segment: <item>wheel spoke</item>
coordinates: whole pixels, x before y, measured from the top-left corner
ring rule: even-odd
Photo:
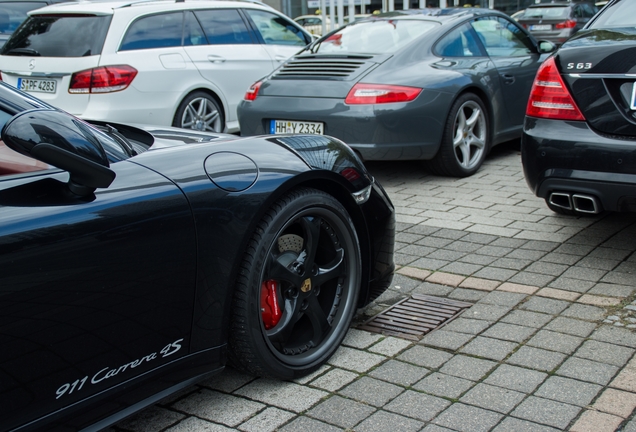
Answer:
[[[312,295],[307,299],[308,303],[308,306],[305,313],[311,323],[313,334],[312,342],[313,342],[315,347],[321,342],[331,326],[327,319],[327,318],[318,301],[317,297]]]
[[[302,283],[302,277],[282,263],[272,254],[270,257],[267,267],[266,274],[266,279],[272,279],[280,281],[285,281],[290,283],[295,287],[299,287]]]
[[[183,122],[182,124],[182,128],[192,128],[194,126],[195,122],[193,121],[189,121],[187,122]]]
[[[471,145],[481,150],[482,149],[485,147],[485,142],[482,138],[477,136],[473,134],[471,134]]]
[[[474,108],[470,117],[466,120],[466,124],[468,128],[469,131],[473,131],[474,128],[477,123],[478,122],[481,115],[481,110],[477,108]]]
[[[321,219],[318,217],[304,217],[299,220],[304,232],[305,257],[303,277],[304,276],[311,273],[315,261],[320,235],[320,227]]]
[[[344,274],[346,269],[345,262],[345,250],[341,248],[336,251],[337,255],[331,263],[324,267],[319,268],[317,273],[314,279],[314,286],[320,286],[326,282],[338,278]]]
[[[470,160],[470,147],[463,139],[462,142],[459,146],[457,146],[461,152],[461,160],[458,161],[462,167],[467,168],[469,164]]]
[[[197,115],[197,113],[193,106],[191,104],[187,106],[186,111],[189,116],[193,121],[196,119]]]
[[[205,115],[206,116],[202,119],[208,124],[209,124],[218,118],[219,113],[215,110],[214,110]]]
[[[197,113],[199,117],[203,117],[206,112],[207,108],[207,99],[203,98],[202,97],[199,101],[199,107],[197,111]]]

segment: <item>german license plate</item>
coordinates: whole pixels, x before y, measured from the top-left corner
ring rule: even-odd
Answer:
[[[321,122],[307,122],[299,121],[277,120],[271,120],[270,125],[270,134],[324,134],[324,124]]]
[[[531,25],[530,28],[531,31],[548,31],[552,29],[552,26],[549,24],[544,24],[540,25]]]
[[[23,91],[29,92],[56,93],[56,86],[57,82],[54,80],[30,79],[31,78],[18,78],[17,84],[17,88]]]

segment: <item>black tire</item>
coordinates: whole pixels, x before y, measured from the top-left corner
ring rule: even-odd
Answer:
[[[311,373],[324,364],[338,348],[348,330],[357,305],[361,281],[361,256],[356,232],[347,211],[335,198],[318,190],[302,188],[289,193],[272,206],[259,224],[251,240],[240,270],[233,300],[229,339],[230,361],[234,366],[256,375],[289,380]],[[275,295],[267,298],[268,284],[274,286]],[[275,314],[274,296],[278,303],[280,314]]]
[[[180,104],[175,114],[173,121],[173,126],[186,129],[191,129],[210,132],[223,132],[225,127],[223,111],[219,104],[210,94],[201,91],[197,91],[188,95]]]
[[[438,175],[458,177],[466,177],[475,174],[482,164],[489,149],[489,143],[491,138],[488,114],[484,105],[480,98],[472,93],[465,93],[456,100],[450,110],[445,126],[440,147],[435,157],[426,163],[429,170],[433,173]],[[473,115],[476,116],[473,123],[469,123]]]

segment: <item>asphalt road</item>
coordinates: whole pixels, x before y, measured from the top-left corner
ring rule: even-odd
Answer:
[[[457,300],[472,304],[456,319],[416,341],[352,328],[339,351],[321,371],[295,382],[279,382],[254,377],[229,369],[209,380],[184,391],[116,425],[111,431],[338,431],[518,431],[636,431],[636,421],[631,421],[636,402],[636,305],[632,305],[636,288],[636,214],[606,214],[585,218],[555,215],[529,191],[522,174],[518,141],[495,148],[480,171],[466,180],[431,176],[416,162],[369,162],[369,170],[382,183],[396,206],[398,226],[395,260],[400,267],[389,290],[356,317],[356,325],[413,294]]]

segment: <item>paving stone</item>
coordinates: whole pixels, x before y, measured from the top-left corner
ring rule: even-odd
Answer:
[[[561,276],[551,282],[548,286],[553,288],[571,291],[581,293],[585,293],[597,284],[590,281],[584,281],[577,279],[573,279]]]
[[[624,428],[622,431],[623,432],[636,432],[636,419],[632,419]]]
[[[619,367],[625,365],[634,353],[634,349],[618,346],[611,344],[594,340],[588,340],[576,351],[575,356],[604,363],[612,364]]]
[[[579,347],[583,341],[583,338],[579,337],[551,331],[543,329],[545,330],[541,330],[528,341],[527,345],[534,347],[555,351],[567,354],[570,354]]]
[[[545,373],[505,364],[502,364],[492,373],[488,377],[484,382],[490,384],[526,393],[530,393],[541,383],[545,380],[548,375]]]
[[[592,323],[575,319],[559,316],[545,326],[544,329],[570,334],[575,336],[588,337],[597,326],[595,323]]]
[[[581,259],[577,264],[578,267],[597,269],[602,270],[609,271],[617,267],[621,262],[617,260],[613,260],[594,257],[589,257],[589,256]]]
[[[636,348],[636,334],[635,334],[629,330],[613,327],[601,326],[589,337],[592,339],[629,347]]]
[[[585,406],[589,404],[603,388],[599,385],[556,376],[551,376],[545,382],[534,394],[536,396],[554,400],[579,406]]]
[[[587,294],[583,294],[580,298],[576,300],[578,304],[579,303],[587,304],[601,307],[616,306],[620,304],[621,300],[620,298],[602,296]]]
[[[193,417],[189,417],[182,421],[176,425],[167,429],[166,428],[166,432],[229,432],[235,429],[228,428],[224,426],[206,421],[198,418]]]
[[[511,341],[520,343],[529,338],[538,329],[534,328],[498,322],[482,334],[483,336]]]
[[[498,258],[492,262],[491,267],[498,267],[506,269],[516,270],[519,271],[529,266],[533,262],[529,260],[524,260],[513,258],[507,258]]]
[[[423,378],[429,371],[428,369],[395,360],[390,360],[370,372],[369,375],[375,378],[379,379],[403,386],[408,387]]]
[[[447,295],[455,289],[452,287],[446,286],[424,282],[414,289],[412,293],[419,294],[430,295],[443,297]]]
[[[278,409],[273,407],[269,407],[246,422],[241,424],[238,428],[239,430],[249,432],[272,432],[278,430],[279,427],[293,418],[296,415],[290,412]]]
[[[461,403],[455,403],[448,408],[432,421],[434,423],[443,426],[451,428],[458,431],[475,432],[488,431],[494,427],[500,420],[503,416],[497,413]]]
[[[595,249],[591,246],[564,243],[558,246],[553,252],[562,253],[583,256],[587,255]]]
[[[284,382],[270,379],[259,379],[237,390],[234,394],[238,394],[261,402],[287,410],[295,412],[301,412],[306,410],[315,404],[328,394],[323,391],[288,382]]]
[[[536,295],[543,297],[553,298],[556,299],[568,301],[574,301],[578,299],[581,295],[580,293],[552,288],[543,288],[537,292]]]
[[[554,299],[537,297],[532,297],[520,306],[521,309],[544,313],[556,315],[563,311],[570,305],[570,303],[562,300],[558,300]]]
[[[558,253],[554,252],[555,253],[550,253],[544,256],[541,260],[542,261],[551,263],[569,265],[567,266],[573,265],[581,259],[581,257],[576,255]]]
[[[541,370],[549,372],[555,369],[567,357],[563,354],[531,347],[529,346],[523,346],[518,350],[505,362],[512,364],[528,367],[534,369]]]
[[[567,427],[571,420],[575,418],[582,409],[576,406],[533,396],[530,396],[519,405],[512,413],[513,416],[522,418],[531,421],[548,425],[563,430]]]
[[[365,420],[354,429],[358,432],[385,432],[389,430],[392,432],[413,432],[421,430],[424,425],[422,422],[402,416],[384,411],[379,411],[374,414]]]
[[[427,393],[448,398],[455,399],[472,387],[475,383],[472,381],[436,372],[426,377],[414,385],[413,388]]]
[[[452,354],[447,353],[447,352],[417,345],[398,355],[398,359],[407,362],[433,369],[437,369],[448,360],[453,357]]]
[[[117,424],[117,427],[136,432],[152,432],[164,429],[175,424],[184,418],[185,418],[185,415],[174,411],[165,409],[157,406],[152,406],[132,416]]]
[[[496,321],[502,317],[509,312],[511,308],[502,306],[495,305],[481,304],[476,304],[465,311],[462,315],[465,318],[479,319],[483,320],[492,321]]]
[[[589,294],[599,295],[603,295],[617,297],[627,297],[633,294],[636,288],[628,286],[617,285],[613,284],[601,283],[597,283],[593,288],[588,291]]]
[[[473,276],[481,278],[494,280],[499,281],[506,281],[515,275],[516,271],[513,270],[494,267],[489,267],[484,268],[473,274]]]
[[[454,299],[467,302],[476,302],[482,298],[487,295],[487,292],[481,290],[477,290],[460,288],[456,288],[450,293],[448,297]]]
[[[558,248],[561,244],[557,242],[542,241],[532,240],[534,241],[529,241],[520,247],[523,249],[529,249],[538,251],[549,252],[554,250]]]
[[[444,260],[452,262],[457,260],[467,254],[465,252],[461,252],[444,249],[437,249],[427,255],[428,258]]]
[[[412,243],[415,243],[419,245],[431,247],[436,248],[442,248],[449,244],[453,242],[453,240],[430,236],[426,236]]]
[[[464,318],[465,317],[460,316],[444,326],[444,330],[450,331],[470,334],[475,335],[479,334],[484,330],[488,328],[492,323],[487,321]]]
[[[236,370],[230,367],[226,367],[223,372],[217,375],[200,383],[200,385],[211,389],[229,393],[256,379],[256,377]]]
[[[429,424],[421,431],[424,432],[453,432],[453,430],[443,427],[433,424]]]
[[[519,310],[514,310],[500,320],[501,322],[521,325],[538,328],[542,327],[546,324],[553,319],[553,316],[541,313]]]
[[[409,390],[400,395],[384,407],[385,410],[424,421],[429,421],[451,404],[448,400],[425,394]]]
[[[613,387],[624,390],[632,392],[636,392],[636,369],[627,367],[622,370],[610,384]]]
[[[470,233],[462,238],[462,241],[470,242],[471,243],[488,244],[498,239],[498,236],[484,234],[474,233]]]
[[[506,282],[500,285],[497,289],[499,291],[503,291],[524,294],[531,295],[540,289],[537,287]]]
[[[614,432],[618,427],[622,423],[623,419],[619,417],[591,410],[586,410],[572,427],[569,431],[574,432],[587,432],[591,431],[596,432]]]
[[[515,249],[522,247],[523,245],[527,243],[527,240],[508,238],[498,238],[489,244],[492,244],[490,245],[506,247],[510,248]]]
[[[307,412],[308,416],[343,428],[350,429],[376,411],[371,406],[335,395],[324,401]]]
[[[518,346],[517,343],[499,340],[481,336],[478,336],[470,342],[459,351],[468,354],[500,361],[506,357]]]
[[[517,305],[527,297],[527,295],[518,293],[514,293],[502,291],[491,291],[478,302],[485,304],[497,305],[507,307],[513,307]]]
[[[454,261],[439,269],[442,272],[449,273],[451,274],[462,275],[462,277],[468,276],[479,271],[482,267],[481,265],[473,264],[458,261]],[[463,284],[465,279],[460,282],[460,285]]]
[[[608,384],[609,382],[619,369],[615,366],[574,357],[571,358],[567,359],[556,372],[556,374],[602,385]]]
[[[311,386],[316,387],[331,392],[336,391],[354,380],[358,377],[359,374],[341,369],[335,368],[330,370],[326,373],[310,382]]]
[[[461,402],[505,414],[511,411],[527,395],[513,390],[481,383],[474,387],[460,399]]]
[[[236,426],[263,409],[265,405],[233,396],[206,389],[203,389],[191,395],[174,403],[173,407],[178,410],[190,414],[195,415],[201,418],[230,426]]]
[[[480,249],[482,245],[469,242],[461,241],[456,241],[444,247],[446,248],[455,251],[467,253],[473,253]]]
[[[487,266],[491,264],[498,259],[496,257],[480,255],[469,254],[459,259],[459,261],[471,264],[482,266]]]
[[[528,267],[526,271],[534,273],[544,274],[554,276],[559,276],[570,267],[566,265],[558,264],[538,261],[540,262],[535,262]]]
[[[342,346],[341,346],[329,360],[328,363],[334,366],[362,373],[383,362],[386,358],[386,357]]]
[[[438,270],[446,265],[450,264],[450,261],[433,259],[429,258],[421,258],[409,263],[410,266],[422,269],[434,271]]]
[[[351,328],[348,332],[342,344],[349,347],[363,349],[368,347],[379,341],[383,337],[378,334],[371,333],[367,331]]]
[[[619,390],[611,389],[606,389],[596,401],[593,405],[594,409],[619,416],[623,418],[626,418],[630,416],[636,407],[636,394]]]
[[[316,432],[340,432],[343,430],[335,426],[330,425],[317,420],[312,419],[308,417],[303,416],[295,419],[291,422],[284,426],[279,429],[280,432],[305,432],[309,431]]]
[[[581,319],[591,321],[597,321],[602,319],[606,314],[605,309],[594,306],[579,304],[574,303],[570,306],[564,311],[560,314],[563,316]]]
[[[500,246],[488,245],[489,246],[484,246],[476,250],[475,253],[482,255],[486,255],[498,257],[502,257],[508,254],[513,251],[513,248]]]
[[[563,276],[568,278],[586,280],[584,281],[599,282],[607,273],[607,271],[603,270],[594,269],[578,267],[571,267],[563,273]]]
[[[493,291],[496,287],[500,285],[500,281],[495,281],[484,279],[468,277],[460,284],[460,287],[465,288],[476,289],[486,291]]]
[[[413,344],[413,342],[398,338],[389,336],[385,338],[385,339],[370,347],[368,350],[374,353],[383,355],[389,357],[395,356],[397,354]]]
[[[495,367],[497,366],[497,363],[487,360],[460,355],[456,355],[443,366],[439,372],[475,381],[478,381]]]
[[[521,259],[525,260],[536,261],[540,260],[547,252],[542,251],[523,249],[517,249],[505,256],[508,258]]]
[[[355,381],[339,391],[340,394],[351,398],[374,406],[381,407],[389,401],[394,398],[402,392],[404,388],[366,376],[362,376],[359,380]]]
[[[438,329],[426,335],[419,343],[425,345],[455,350],[464,345],[474,337],[469,334],[446,331],[441,329]]]
[[[511,417],[507,417],[491,432],[512,432],[510,431],[519,432],[558,432],[558,429],[555,429],[548,426],[542,425],[524,420],[518,419]]]
[[[521,271],[516,274],[512,277],[507,280],[512,283],[529,285],[541,287],[545,287],[556,278],[554,276],[536,273],[531,272],[527,271]]]

